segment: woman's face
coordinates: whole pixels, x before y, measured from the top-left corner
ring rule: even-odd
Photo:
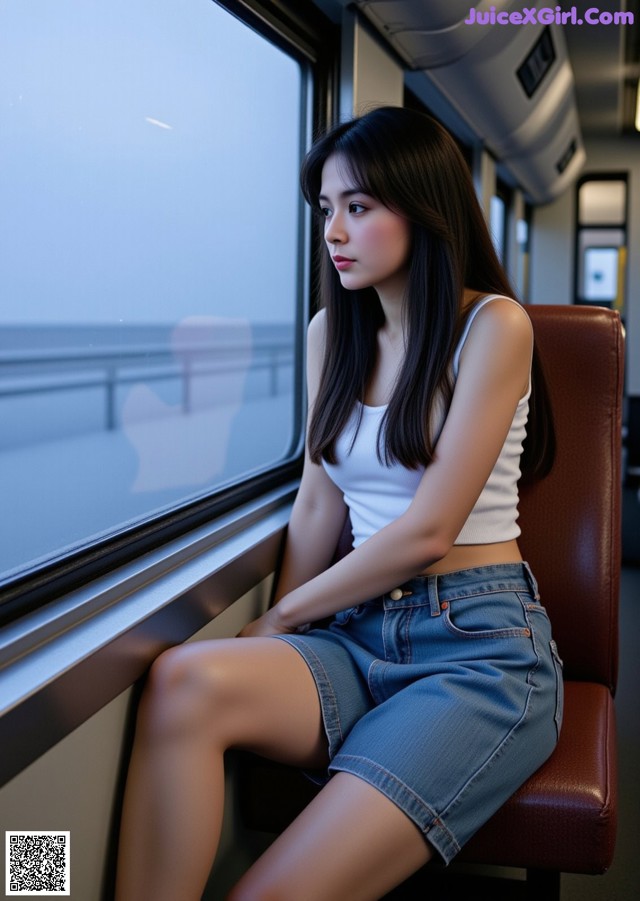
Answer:
[[[408,221],[369,195],[358,190],[350,180],[347,166],[343,165],[336,155],[330,155],[323,168],[319,204],[325,218],[324,238],[343,286],[350,291],[373,286],[382,299],[401,299],[406,281],[412,230]]]

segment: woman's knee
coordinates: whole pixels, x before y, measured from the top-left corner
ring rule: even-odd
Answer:
[[[185,737],[195,731],[202,732],[211,730],[214,709],[220,715],[223,704],[224,691],[222,687],[225,681],[222,668],[216,666],[215,651],[208,653],[206,663],[201,649],[194,643],[174,647],[160,654],[150,668],[144,690],[139,714],[148,729],[165,733],[177,731]]]

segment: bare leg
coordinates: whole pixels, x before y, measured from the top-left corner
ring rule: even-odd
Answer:
[[[140,706],[124,801],[116,886],[116,901],[138,901],[147,897],[159,901],[200,901],[215,854],[221,827],[224,788],[223,753],[229,746],[249,748],[278,760],[302,766],[322,766],[326,761],[326,744],[315,683],[303,659],[286,643],[266,637],[198,642],[171,649],[154,662]]]
[[[337,901],[375,901],[410,876],[430,859],[433,852],[416,826],[395,804],[374,788],[350,773],[337,773],[320,793],[242,878],[227,901]]]

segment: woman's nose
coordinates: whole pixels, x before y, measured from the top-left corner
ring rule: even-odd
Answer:
[[[344,226],[339,215],[334,213],[328,221],[325,228],[325,238],[326,242],[332,244],[341,243],[345,243],[345,231]]]

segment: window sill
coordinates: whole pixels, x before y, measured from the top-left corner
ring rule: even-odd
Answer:
[[[149,553],[3,628],[0,634],[0,745],[4,749],[0,762],[0,786],[6,783],[35,759],[141,677],[160,650],[189,638],[275,569],[283,534],[289,518],[298,482],[291,482],[199,529]]]

